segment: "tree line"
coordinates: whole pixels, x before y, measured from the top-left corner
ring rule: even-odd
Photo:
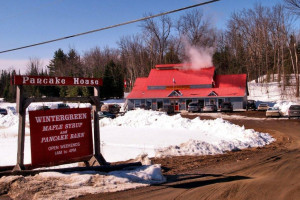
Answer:
[[[166,15],[155,19],[148,19],[140,24],[141,32],[134,35],[124,36],[119,39],[117,48],[106,47],[102,48],[95,46],[81,55],[74,49],[69,49],[68,52],[58,49],[44,71],[38,59],[31,59],[27,67],[26,75],[87,77],[102,78],[103,82],[100,93],[102,98],[123,98],[124,91],[130,91],[137,77],[146,77],[156,64],[179,63],[190,61],[187,52],[187,46],[203,50],[207,50],[218,73],[223,74],[246,73],[249,80],[260,82],[279,81],[284,92],[291,76],[296,80],[294,96],[299,97],[299,73],[300,31],[294,28],[295,17],[299,17],[299,10],[295,7],[291,7],[288,1],[294,1],[299,2],[299,0],[286,0],[286,7],[279,5],[268,7],[257,4],[252,8],[232,13],[224,30],[217,30],[208,16],[205,16],[201,10],[195,9],[187,12],[175,20]],[[30,86],[25,89],[29,96],[85,96],[93,94],[91,88],[79,87],[44,87]],[[10,77],[14,72],[2,71],[0,79],[0,96],[13,100],[13,89],[8,86]],[[290,14],[287,9],[294,9],[294,15]],[[209,51],[214,48],[214,52]]]

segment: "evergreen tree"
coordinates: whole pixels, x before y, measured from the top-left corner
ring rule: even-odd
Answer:
[[[100,94],[102,98],[109,98],[113,96],[114,91],[113,91],[116,86],[115,87],[113,76],[113,69],[111,69],[115,67],[115,65],[113,61],[112,61],[107,65],[105,66],[105,70],[103,80],[103,86]]]
[[[52,76],[64,76],[66,69],[65,70],[67,56],[66,55],[63,51],[62,49],[57,49],[59,50],[55,51],[53,59],[52,59],[47,67],[48,67],[49,71],[49,75]]]
[[[101,93],[101,97],[106,98],[122,98],[124,93],[124,76],[120,65],[117,65],[111,60],[105,68],[105,70],[103,80],[103,85],[100,95]]]

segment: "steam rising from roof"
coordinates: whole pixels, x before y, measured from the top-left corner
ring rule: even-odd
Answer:
[[[198,47],[191,45],[185,37],[182,37],[183,45],[184,43],[185,54],[188,58],[189,59],[184,62],[187,63],[191,63],[191,65],[185,66],[186,68],[194,70],[199,70],[203,68],[207,68],[213,66],[212,60],[212,56],[214,51],[214,48],[212,47],[208,48]]]

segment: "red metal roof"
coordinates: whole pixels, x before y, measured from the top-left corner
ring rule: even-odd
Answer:
[[[192,85],[207,84],[211,84],[213,80],[214,67],[210,68],[203,69],[199,71],[185,70],[179,70],[175,69],[169,70],[159,70],[155,69],[151,70],[150,74],[148,78],[138,78],[135,83],[134,87],[132,91],[127,98],[130,99],[161,98],[170,98],[169,96],[173,91],[169,89],[153,90],[148,90],[146,86],[169,86],[173,85],[172,81],[174,77],[176,83],[174,85]],[[237,74],[233,75],[217,75],[215,78],[215,86],[212,88],[207,88],[187,89],[189,88],[177,89],[181,92],[182,96],[177,98],[198,98],[209,97],[210,92],[215,92],[218,97],[242,97],[246,95],[247,89],[247,79],[246,74]]]
[[[204,68],[200,70],[192,70],[174,69],[162,70],[156,69],[152,69],[150,72],[148,79],[148,86],[171,86],[173,85],[173,81],[174,79],[176,85],[197,85],[212,84],[214,75],[215,67],[211,67],[207,68]]]
[[[246,74],[234,74],[232,75],[217,75],[215,78],[215,86],[218,87],[222,88],[227,87],[238,87],[242,86],[246,87],[246,84],[247,78]]]
[[[130,93],[127,97],[128,99],[137,98],[143,98],[142,96],[147,90],[147,78],[145,77],[141,78],[137,78],[134,84],[134,86],[131,92]]]

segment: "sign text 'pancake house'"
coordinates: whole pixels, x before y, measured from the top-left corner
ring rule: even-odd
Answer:
[[[100,86],[104,85],[102,79],[98,78],[87,78],[67,77],[59,77],[39,76],[29,76],[15,75],[14,77],[13,84],[16,85],[65,85],[84,86]]]

